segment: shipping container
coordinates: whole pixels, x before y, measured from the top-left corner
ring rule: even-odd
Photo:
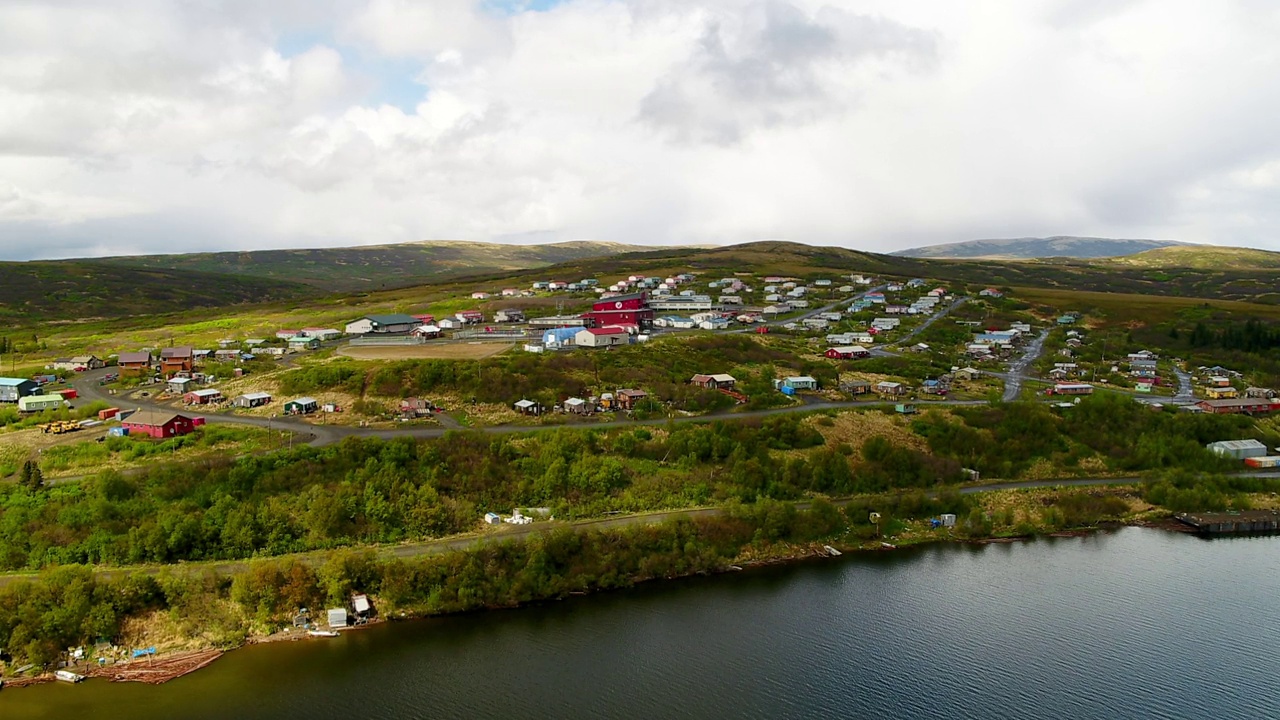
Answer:
[[[1261,457],[1252,457],[1244,459],[1244,463],[1248,466],[1256,468],[1264,468],[1269,469],[1276,468],[1280,468],[1280,456],[1263,456]]]
[[[99,411],[98,416],[99,420],[103,420],[103,421],[115,418],[119,415],[121,409],[113,407]]]

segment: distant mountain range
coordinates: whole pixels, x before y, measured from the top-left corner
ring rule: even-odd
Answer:
[[[1131,255],[1145,251],[1179,245],[1173,242],[1138,239],[1119,239],[1066,236],[1056,236],[1044,238],[986,239],[929,246],[899,251],[891,254],[904,257],[956,259],[990,259],[1013,260],[1051,258],[1095,259]]]

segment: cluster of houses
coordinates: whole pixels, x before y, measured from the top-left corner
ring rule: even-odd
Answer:
[[[36,412],[53,409],[58,409],[64,406],[68,399],[75,396],[75,390],[69,390],[46,394],[44,386],[46,383],[31,379],[22,378],[0,377],[0,403],[17,405],[20,412]]]
[[[965,356],[977,361],[997,359],[1007,356],[1030,336],[1032,329],[1030,324],[1022,322],[1015,322],[1007,329],[1001,330],[988,328],[975,332],[973,340],[965,346]]]
[[[602,412],[629,411],[636,408],[637,404],[649,396],[644,390],[626,388],[610,393],[602,393],[598,396],[590,396],[586,398],[571,397],[549,409],[540,403],[527,399],[522,399],[513,404],[513,409],[520,414],[528,416],[539,416],[549,412],[556,412],[577,415],[589,415]]]
[[[472,309],[457,312],[453,315],[437,318],[430,314],[412,314],[398,313],[365,315],[346,324],[344,329],[347,335],[358,336],[407,336],[423,338],[437,338],[446,330],[456,330],[486,323],[484,312]],[[495,316],[494,322],[524,322],[523,311],[513,309],[499,311]]]

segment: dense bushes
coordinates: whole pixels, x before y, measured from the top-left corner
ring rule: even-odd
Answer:
[[[364,368],[350,363],[331,363],[304,367],[284,373],[280,377],[280,392],[289,395],[305,394],[326,390],[341,390],[358,395],[362,393],[365,379]]]
[[[583,396],[620,387],[645,387],[656,397],[681,409],[703,412],[731,406],[734,402],[724,394],[688,386],[687,382],[695,373],[726,372],[742,367],[780,363],[801,367],[804,372],[835,382],[835,368],[828,363],[804,363],[793,353],[776,349],[745,335],[721,335],[666,341],[658,340],[641,345],[619,347],[603,351],[536,354],[509,353],[478,361],[432,360],[408,360],[371,365],[344,361],[295,369],[281,375],[281,391],[286,394],[300,394],[332,389],[390,397],[429,396],[443,392],[482,402],[505,404],[524,397],[550,405],[571,396]],[[763,404],[787,402],[767,383],[747,392],[769,398]]]
[[[1156,412],[1121,395],[1102,394],[1087,398],[1058,415],[1044,405],[1028,403],[1003,404],[991,407],[957,408],[952,411],[961,423],[932,412],[913,422],[913,429],[928,440],[930,450],[936,455],[952,459],[993,477],[1015,477],[1039,459],[1053,460],[1068,469],[1077,465],[1081,459],[1096,453],[1115,471],[1136,471],[1178,467],[1192,470],[1215,471],[1228,469],[1234,465],[1206,451],[1205,444],[1217,440],[1258,436],[1253,420],[1244,416],[1198,414],[1174,411]]]
[[[381,561],[368,552],[337,552],[318,568],[293,560],[256,562],[232,580],[176,575],[155,578],[142,576],[113,581],[96,580],[86,567],[66,567],[48,571],[35,582],[14,584],[0,591],[0,647],[20,662],[53,663],[62,649],[99,640],[118,641],[122,620],[146,611],[166,608],[184,621],[193,636],[219,630],[225,643],[242,639],[251,623],[265,630],[285,624],[299,608],[346,602],[353,590],[377,595],[382,613],[430,614],[512,606],[574,593],[625,587],[650,579],[679,576],[720,569],[749,547],[762,548],[776,542],[819,540],[842,532],[848,523],[838,509],[826,503],[801,512],[789,504],[771,503],[720,516],[595,532],[561,529],[533,535],[522,541],[489,544],[463,552]],[[229,615],[226,600],[235,604]]]
[[[393,542],[455,534],[473,527],[485,510],[509,511],[514,507],[546,507],[558,517],[582,517],[615,510],[636,511],[771,498],[789,500],[812,494],[841,495],[906,487],[927,487],[957,479],[958,464],[874,439],[861,457],[845,445],[826,446],[822,435],[800,415],[782,415],[763,419],[603,431],[561,428],[524,436],[453,433],[435,441],[351,439],[323,448],[301,447],[268,455],[153,466],[133,477],[107,471],[85,482],[36,491],[12,486],[0,486],[0,569],[38,568],[53,563],[121,564],[252,557],[364,543]]]

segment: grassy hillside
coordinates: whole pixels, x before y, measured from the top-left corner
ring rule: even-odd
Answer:
[[[1201,270],[1190,268],[1142,268],[1080,260],[1060,260],[1053,262],[924,259],[875,254],[835,247],[818,247],[788,242],[760,242],[709,249],[677,249],[615,256],[603,262],[596,260],[572,263],[561,274],[577,273],[606,275],[638,271],[661,274],[686,270],[729,275],[736,271],[832,277],[852,273],[931,278],[973,286],[1035,287],[1067,290],[1139,294],[1232,300],[1280,305],[1280,270]]]
[[[928,246],[900,251],[893,254],[908,257],[966,259],[1002,259],[1007,260],[1049,258],[1069,258],[1084,259],[1122,256],[1174,245],[1170,242],[1150,240],[1063,236],[1043,238],[988,239]]]
[[[454,241],[427,242],[357,247],[114,257],[90,261],[115,266],[186,270],[303,283],[339,292],[372,290],[431,282],[465,275],[536,268],[585,258],[607,256],[644,249],[633,246],[601,242],[571,242],[541,245],[518,245]]]
[[[1148,268],[1191,268],[1205,270],[1280,270],[1280,252],[1243,248],[1190,245],[1181,245],[1150,250],[1122,257],[1109,258],[1104,262],[1114,266]]]
[[[234,277],[182,270],[128,268],[82,261],[39,261],[23,263],[0,263],[0,321],[41,320],[53,322],[98,317],[117,317],[171,312],[180,310],[285,300],[299,297],[311,289],[303,285],[253,277]]]

